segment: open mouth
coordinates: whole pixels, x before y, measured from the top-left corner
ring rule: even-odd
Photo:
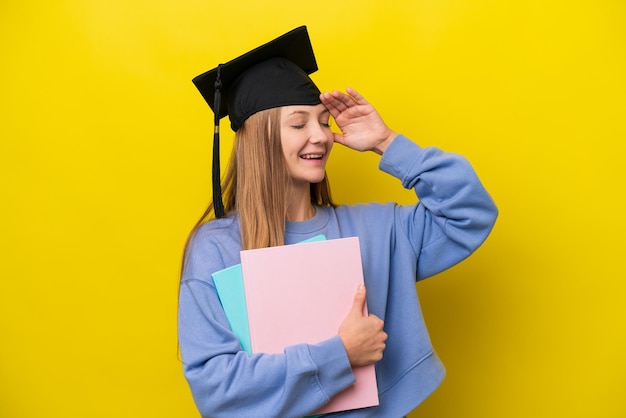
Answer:
[[[300,158],[307,160],[321,160],[324,156],[324,154],[302,154],[304,155],[300,155]]]

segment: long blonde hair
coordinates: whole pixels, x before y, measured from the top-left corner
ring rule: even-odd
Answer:
[[[287,191],[290,179],[283,157],[280,134],[280,123],[281,107],[258,112],[250,117],[236,133],[234,146],[222,184],[224,206],[227,216],[237,213],[241,234],[242,249],[252,249],[283,245],[287,205]],[[310,186],[311,203],[315,205],[336,207],[331,198],[329,182],[326,175],[321,182]],[[196,230],[204,223],[214,218],[212,201],[191,232],[188,241],[192,238]]]

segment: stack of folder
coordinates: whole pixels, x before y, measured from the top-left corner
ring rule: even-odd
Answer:
[[[302,343],[315,344],[337,335],[339,326],[350,310],[358,284],[363,284],[363,275],[359,241],[356,237],[327,240],[321,235],[299,244],[241,251],[241,263],[213,274],[213,279],[221,302],[232,330],[239,340],[243,350],[249,353],[263,353],[272,354],[283,353],[286,347]],[[374,365],[352,368],[356,381],[352,386],[337,394],[314,414],[320,414],[379,405]]]

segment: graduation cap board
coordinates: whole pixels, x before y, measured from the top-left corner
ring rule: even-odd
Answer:
[[[195,77],[192,81],[214,113],[213,176],[213,202],[216,219],[225,216],[221,195],[219,152],[219,120],[228,115],[233,130],[237,131],[250,116],[260,111],[288,105],[316,105],[320,103],[320,91],[308,75],[317,71],[317,65],[306,27],[301,26],[224,64],[220,64],[215,68]]]

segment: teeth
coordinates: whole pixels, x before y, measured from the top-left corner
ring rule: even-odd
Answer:
[[[306,159],[320,159],[324,156],[321,154],[305,154],[307,155],[302,155],[301,158]]]

